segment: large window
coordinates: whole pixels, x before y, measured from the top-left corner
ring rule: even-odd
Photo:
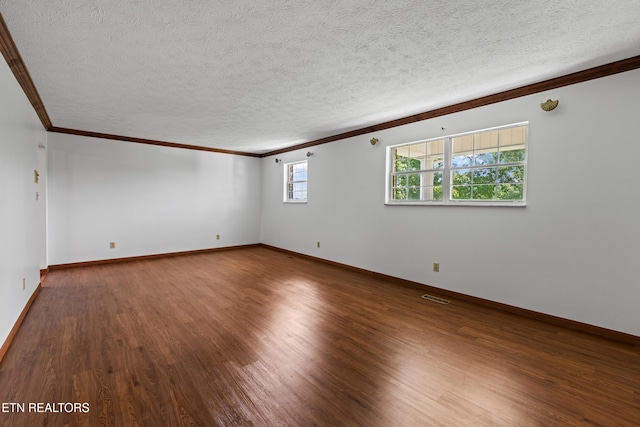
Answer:
[[[308,165],[307,160],[293,163],[288,163],[284,165],[284,180],[285,184],[284,191],[284,202],[299,203],[303,203],[307,201],[307,167]]]
[[[389,147],[387,152],[388,164],[386,204],[459,204],[490,205],[524,205],[526,201],[527,123],[513,125]]]

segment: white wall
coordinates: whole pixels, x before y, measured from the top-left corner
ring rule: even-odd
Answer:
[[[458,292],[640,336],[640,261],[640,202],[639,183],[640,138],[637,123],[640,110],[640,69],[593,81],[311,148],[314,154],[309,160],[308,204],[302,205],[282,204],[282,165],[274,163],[274,157],[289,161],[305,159],[306,149],[263,159],[262,182],[263,191],[261,241],[266,244]],[[384,206],[385,146],[501,125],[529,120],[528,206],[524,208],[425,206]],[[561,100],[557,110],[545,114],[538,105],[548,98]],[[434,261],[440,262],[440,274],[430,271]],[[381,140],[376,147],[368,143],[373,135]]]
[[[39,265],[41,270],[47,269],[48,265],[47,254],[47,153],[45,144],[40,144],[37,151],[38,163],[39,181],[37,187],[38,196],[39,236]]]
[[[261,161],[257,158],[171,148],[86,137],[50,133],[48,148],[49,244],[49,265],[259,243],[259,234]],[[111,241],[116,243],[115,249],[108,248]],[[217,233],[222,237],[216,241]]]
[[[47,135],[27,98],[4,60],[0,60],[0,346],[4,343],[27,302],[39,284],[39,265],[40,229],[38,225],[39,202],[35,197],[38,185],[34,181],[34,170],[38,169],[37,144],[46,144]],[[22,289],[23,277],[26,283],[26,290]]]

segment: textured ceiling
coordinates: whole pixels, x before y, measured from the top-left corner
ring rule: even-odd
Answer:
[[[55,127],[60,127],[255,153],[270,151],[456,103],[640,54],[640,0],[566,0],[562,1],[500,0],[395,0],[391,1],[357,0],[261,0],[213,1],[111,0],[0,0],[0,10]]]

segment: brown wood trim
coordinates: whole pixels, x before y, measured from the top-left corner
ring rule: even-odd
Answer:
[[[428,111],[366,127],[277,150],[261,154],[250,153],[153,140],[55,127],[48,128],[49,132],[54,132],[155,145],[196,150],[248,156],[261,158],[307,148],[323,144],[405,125],[463,111],[559,88],[640,68],[640,55],[633,57],[569,74],[520,87],[490,95]]]
[[[264,153],[262,157],[274,155],[323,144],[400,126],[484,106],[570,85],[604,77],[640,68],[640,55],[634,57],[595,67],[581,71],[535,83],[490,95],[463,102],[398,119],[335,135],[290,147]]]
[[[39,284],[31,296],[20,315],[10,332],[7,338],[4,343],[0,349],[0,361],[1,363],[12,342],[33,303],[38,295],[41,289],[41,285]]]
[[[43,285],[47,275],[49,271],[49,268],[45,268],[47,269],[41,269],[40,272],[40,285]]]
[[[640,345],[640,336],[633,335],[605,328],[534,311],[489,300],[439,288],[408,280],[328,260],[264,244],[259,244],[263,247],[294,256],[301,257],[365,274],[403,286],[419,287],[432,294],[450,299],[455,299],[497,310],[540,321],[556,326],[597,336],[610,340],[638,346]]]
[[[604,77],[640,68],[640,55],[520,87],[448,106],[389,121],[281,149],[260,154],[177,143],[86,131],[57,127],[53,126],[35,86],[11,36],[2,15],[0,13],[0,50],[9,66],[38,115],[45,129],[52,132],[108,139],[161,146],[263,158],[270,156],[293,151],[409,124],[488,105],[549,90]]]
[[[0,51],[34,109],[45,129],[50,129],[52,124],[44,105],[16,46],[1,13],[0,14]]]
[[[72,263],[50,265],[48,270],[58,270],[70,268],[83,267],[106,264],[136,261],[171,257],[209,253],[223,251],[249,248],[254,247],[259,247],[261,244],[248,244],[246,245],[242,245],[214,248],[186,251],[166,253],[128,257],[107,259]]]
[[[259,154],[206,147],[170,142],[139,138],[117,135],[64,128],[54,126],[48,129],[49,132],[83,136],[114,140],[137,143],[175,148],[212,152],[253,157],[263,157]]]

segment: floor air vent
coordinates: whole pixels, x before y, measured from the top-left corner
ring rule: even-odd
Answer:
[[[421,297],[424,299],[429,300],[437,303],[444,304],[449,304],[450,302],[451,301],[444,299],[426,294]]]

